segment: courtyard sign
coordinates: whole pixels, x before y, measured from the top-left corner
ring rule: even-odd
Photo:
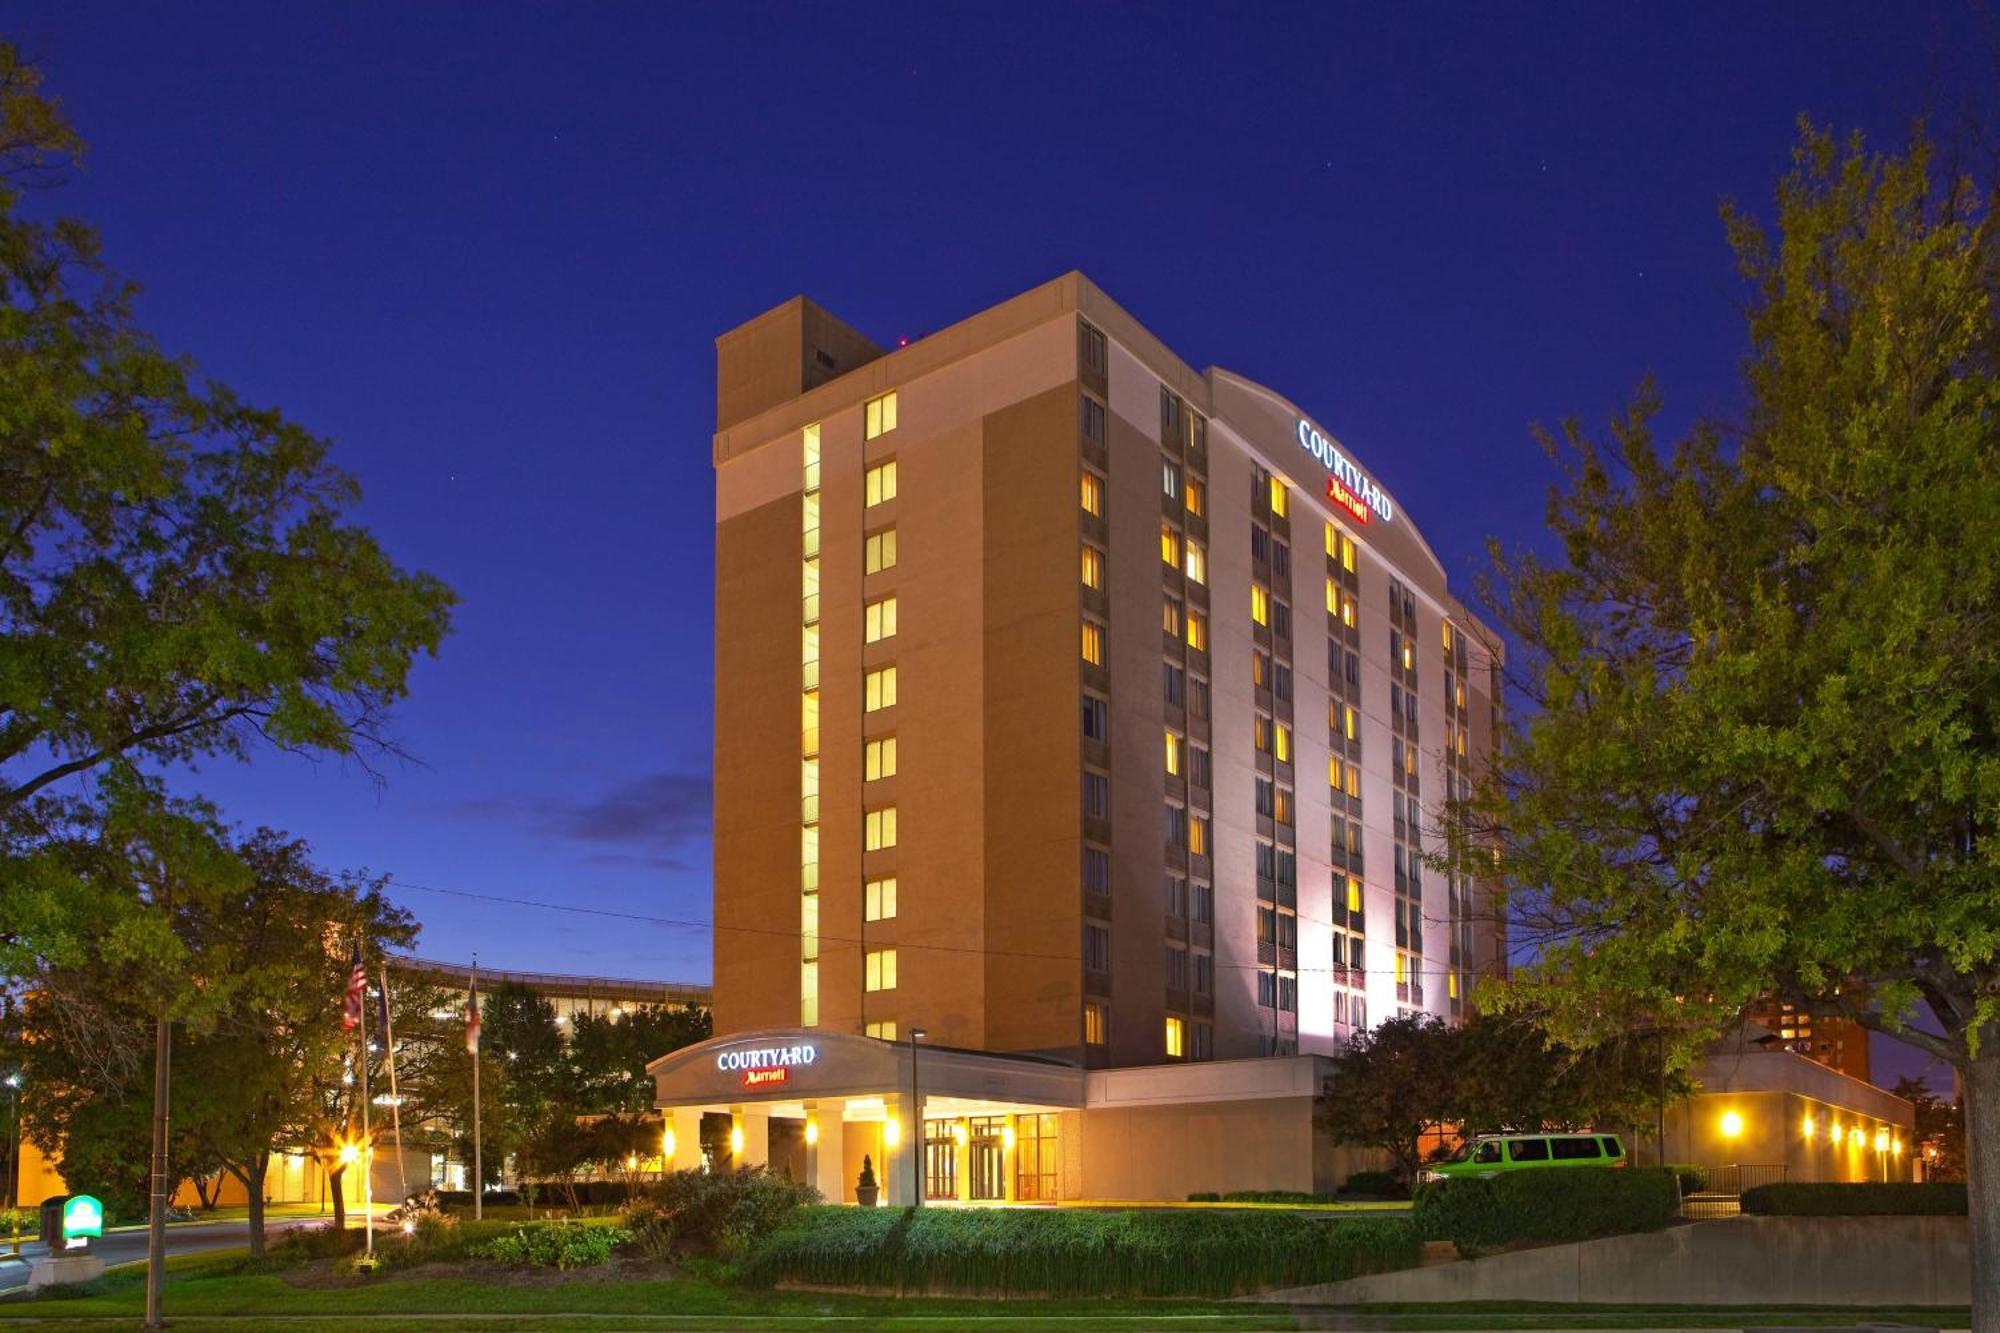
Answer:
[[[745,1072],[745,1086],[755,1086],[747,1075],[766,1071],[776,1073],[778,1077],[758,1081],[782,1082],[786,1071],[794,1067],[809,1066],[815,1062],[818,1054],[816,1046],[810,1042],[788,1046],[736,1049],[719,1052],[714,1061],[719,1072]]]
[[[87,1237],[102,1237],[104,1216],[101,1202],[94,1196],[83,1194],[70,1197],[62,1204],[61,1225],[65,1248],[79,1248],[87,1244]]]
[[[1351,514],[1360,523],[1368,522],[1372,514],[1386,522],[1393,520],[1393,506],[1387,495],[1339,450],[1336,445],[1302,417],[1297,423],[1296,434],[1301,447],[1318,460],[1328,471],[1327,498]]]

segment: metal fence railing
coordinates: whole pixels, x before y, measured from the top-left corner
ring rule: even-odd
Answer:
[[[1683,1195],[1681,1216],[1692,1221],[1741,1215],[1741,1196],[1747,1190],[1763,1184],[1784,1182],[1788,1168],[1782,1164],[1731,1164],[1704,1168],[1698,1188]]]

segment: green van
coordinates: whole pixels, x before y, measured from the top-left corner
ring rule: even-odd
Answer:
[[[1419,1173],[1419,1182],[1432,1182],[1465,1177],[1481,1178],[1518,1170],[1585,1167],[1625,1167],[1628,1163],[1621,1139],[1611,1134],[1551,1133],[1478,1135],[1466,1141],[1450,1158],[1436,1163]]]

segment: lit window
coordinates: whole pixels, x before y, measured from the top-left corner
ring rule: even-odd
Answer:
[[[1345,626],[1351,628],[1355,626],[1357,614],[1357,605],[1356,600],[1351,594],[1342,596],[1341,619]]]
[[[1409,956],[1401,952],[1397,952],[1394,957],[1394,978],[1398,985],[1406,984],[1408,980],[1409,966]]]
[[[1195,541],[1189,540],[1186,544],[1186,566],[1187,578],[1196,583],[1206,584],[1206,565],[1205,548]]]
[[[872,440],[897,428],[898,395],[894,391],[866,402],[864,439]]]
[[[1205,512],[1205,488],[1200,480],[1190,477],[1185,480],[1185,506],[1188,514],[1198,516]]]
[[[1103,515],[1103,482],[1096,474],[1086,471],[1081,474],[1081,506],[1083,511],[1093,516],[1099,517]]]
[[[1168,635],[1178,637],[1181,632],[1181,603],[1172,597],[1165,597],[1163,605],[1163,630]]]
[[[865,921],[875,921],[894,918],[897,914],[897,879],[893,877],[868,880],[865,886]]]
[[[1337,617],[1340,609],[1340,592],[1335,580],[1330,577],[1325,582],[1325,605],[1329,616]]]
[[[1450,972],[1447,978],[1449,999],[1456,1000],[1460,998],[1459,974],[1455,972]]]
[[[1271,720],[1262,714],[1258,714],[1253,717],[1253,745],[1258,752],[1267,753],[1271,751]]]
[[[1201,815],[1191,815],[1189,821],[1188,849],[1192,856],[1207,856],[1209,852],[1209,818]]]
[[[892,527],[866,537],[864,552],[864,568],[866,573],[873,574],[892,568],[897,564],[897,531]]]
[[[821,451],[821,427],[817,422],[804,427],[802,435],[804,482],[804,489],[809,492],[816,491],[819,486]]]
[[[1083,1013],[1084,1040],[1087,1045],[1101,1046],[1107,1043],[1107,1017],[1105,1006],[1100,1003],[1092,1002],[1084,1004]]]
[[[865,958],[865,989],[871,992],[895,989],[897,985],[897,951],[893,949],[867,951]]]
[[[1253,583],[1251,590],[1251,609],[1253,622],[1260,626],[1269,625],[1269,595],[1263,587]]]
[[[1083,586],[1096,590],[1103,589],[1103,553],[1095,547],[1086,544],[1081,547],[1081,579]]]
[[[1181,1018],[1169,1016],[1165,1020],[1165,1035],[1166,1055],[1170,1058],[1181,1058],[1184,1053],[1184,1023]]]
[[[1349,876],[1347,880],[1347,912],[1352,913],[1360,913],[1363,909],[1363,893],[1361,881],[1357,877]]]
[[[892,1042],[898,1040],[898,1033],[897,1024],[893,1021],[884,1021],[866,1023],[865,1035],[875,1039]]]
[[[1182,737],[1168,729],[1165,733],[1165,757],[1166,771],[1169,776],[1181,776],[1183,772],[1183,754],[1185,743]]]
[[[1356,546],[1351,537],[1341,534],[1341,551],[1340,558],[1342,566],[1345,571],[1352,572],[1356,570]]]
[[[1190,608],[1187,614],[1187,640],[1190,647],[1197,651],[1207,651],[1208,646],[1206,634],[1206,615]]]
[[[864,822],[864,848],[869,851],[882,850],[895,847],[897,843],[897,816],[896,807],[891,806],[866,812]]]
[[[1342,727],[1345,738],[1350,741],[1356,739],[1358,732],[1358,716],[1356,710],[1350,705],[1344,705],[1342,709]]]
[[[1090,621],[1083,621],[1081,628],[1081,656],[1086,663],[1101,667],[1104,663],[1104,648],[1103,627]]]
[[[864,780],[874,780],[896,776],[897,768],[897,741],[894,735],[866,742],[864,753]]]
[[[1324,532],[1325,552],[1330,557],[1337,557],[1339,548],[1340,535],[1338,529],[1330,521],[1324,525]]]
[[[817,690],[806,690],[801,695],[801,730],[802,752],[809,756],[817,753],[819,746],[819,698]]]
[[[872,643],[892,637],[897,633],[897,598],[892,596],[868,604],[865,608],[865,642]]]
[[[818,1020],[819,998],[819,970],[817,961],[806,961],[801,963],[801,1025],[807,1027],[815,1026]]]
[[[1180,562],[1180,534],[1168,523],[1163,522],[1161,532],[1161,551],[1163,562],[1170,566],[1178,566]]]
[[[1275,727],[1275,741],[1273,749],[1274,756],[1278,762],[1291,763],[1291,732],[1289,727],[1278,723]]]
[[[897,498],[897,465],[895,460],[890,460],[867,470],[865,477],[865,497],[867,506],[872,506]]]
[[[1182,494],[1182,474],[1179,465],[1169,461],[1163,461],[1162,477],[1164,494],[1170,497],[1180,498]]]
[[[897,703],[897,667],[889,666],[865,673],[865,711],[874,711],[893,706]]]
[[[1270,508],[1273,515],[1279,517],[1288,517],[1288,489],[1284,481],[1274,475],[1269,482]]]

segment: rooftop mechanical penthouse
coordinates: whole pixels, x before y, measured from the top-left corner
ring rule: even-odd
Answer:
[[[1494,733],[1495,638],[1459,604],[1411,516],[1313,413],[1235,373],[1190,368],[1080,274],[1069,275],[889,352],[800,297],[718,338],[715,833],[716,1041],[786,1047],[814,1037],[899,1040],[916,1028],[957,1053],[1044,1057],[1084,1071],[1318,1055],[1399,1008],[1459,1014],[1475,977],[1504,956],[1480,886],[1443,879],[1421,863],[1443,800],[1471,777]],[[1082,1084],[1049,1104],[1089,1106]],[[791,1067],[792,1096],[813,1067]]]

